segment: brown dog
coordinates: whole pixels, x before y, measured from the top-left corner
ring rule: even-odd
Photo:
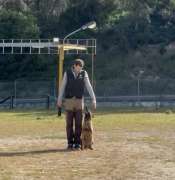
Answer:
[[[93,150],[92,143],[93,145],[93,133],[92,118],[91,120],[92,116],[92,115],[90,111],[89,112],[87,107],[86,107],[84,119],[82,128],[81,139],[81,148],[82,150],[86,149],[90,149]]]

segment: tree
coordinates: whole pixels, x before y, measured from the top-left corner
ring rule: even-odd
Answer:
[[[2,9],[0,12],[0,25],[1,23],[0,30],[0,38],[3,39],[8,39],[13,38],[11,39],[24,38],[38,38],[39,36],[39,28],[38,28],[36,20],[33,15],[32,15],[28,12],[22,13],[24,12],[19,12],[15,11]]]
[[[12,10],[8,10],[2,9],[0,12],[0,25],[1,23],[0,30],[0,39],[18,39],[25,38],[23,39],[31,38],[31,39],[40,37],[39,36],[39,29],[36,23],[36,19],[28,12],[19,12]],[[19,56],[15,55],[11,56],[12,55],[1,55],[0,62],[0,68],[1,72],[0,77],[5,78],[14,79],[20,76],[18,75],[24,73],[20,71],[20,70],[25,69],[23,67],[27,67],[27,65],[29,65],[35,68],[35,64],[33,62],[32,57],[30,62],[26,61],[27,57],[23,55],[24,56]],[[28,68],[28,71],[26,68],[24,72],[26,73],[32,70]]]
[[[24,0],[1,0],[0,2],[0,6],[5,9],[17,11],[27,11],[28,8],[26,2],[25,4]]]
[[[108,18],[108,17],[111,13],[117,6],[116,5],[116,1],[114,0],[76,0],[72,0],[71,2],[70,0],[70,5],[65,12],[61,14],[59,22],[59,28],[61,28],[61,34],[65,34],[79,27],[88,22],[93,20],[97,22],[99,31],[100,29],[101,31],[107,22]]]

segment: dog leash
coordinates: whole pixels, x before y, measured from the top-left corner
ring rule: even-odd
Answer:
[[[87,106],[85,106],[85,112],[87,112],[88,114],[89,111]]]

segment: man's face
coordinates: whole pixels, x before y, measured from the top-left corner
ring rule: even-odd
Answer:
[[[79,65],[74,65],[74,69],[78,74],[82,69],[83,68]]]

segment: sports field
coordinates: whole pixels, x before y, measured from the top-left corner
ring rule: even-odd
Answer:
[[[175,179],[175,114],[171,111],[161,110],[161,112],[147,112],[139,110],[116,110],[118,109],[106,110],[102,109],[94,113],[93,121],[94,129],[94,140],[95,138],[94,150],[78,151],[66,151],[66,139],[64,115],[59,119],[55,111],[33,110],[0,111],[0,180],[36,180],[40,179],[47,180],[76,180],[80,179],[87,180],[95,180],[99,179],[110,180],[168,180]]]

